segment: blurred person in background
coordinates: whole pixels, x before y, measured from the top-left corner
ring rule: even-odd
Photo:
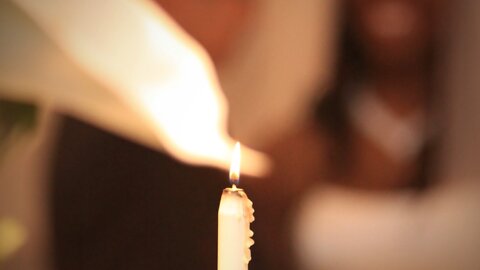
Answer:
[[[478,249],[480,245],[480,175],[477,156],[480,150],[477,140],[480,128],[478,118],[479,84],[477,68],[479,56],[478,46],[480,5],[474,1],[462,1],[451,3],[440,1],[354,1],[347,2],[351,23],[350,38],[357,46],[354,59],[347,51],[340,74],[341,84],[324,102],[324,109],[320,109],[322,122],[330,132],[334,155],[323,179],[328,181],[311,186],[296,210],[294,230],[295,251],[300,264],[307,269],[479,269]],[[344,47],[352,51],[352,43]],[[430,150],[432,143],[436,151]]]
[[[326,98],[321,101],[318,112],[321,128],[325,131],[330,142],[327,150],[330,154],[325,177],[338,183],[354,187],[370,189],[392,189],[416,187],[425,187],[431,177],[429,167],[434,155],[441,108],[437,108],[442,95],[442,85],[438,84],[437,75],[439,57],[442,50],[445,24],[445,1],[375,0],[351,0],[345,2],[343,21],[344,32],[336,85]]]
[[[455,252],[441,259],[443,254],[451,252],[453,248],[437,249],[436,244],[458,236],[457,243],[478,233],[461,218],[456,220],[456,211],[470,213],[471,195],[467,193],[465,204],[446,206],[464,193],[454,188],[449,193],[438,192],[445,182],[439,149],[443,147],[444,126],[454,89],[444,96],[445,76],[443,72],[445,42],[455,43],[460,32],[451,31],[449,4],[443,1],[344,1],[343,34],[340,46],[337,80],[333,88],[320,103],[316,116],[306,117],[299,128],[291,130],[289,134],[269,149],[277,166],[272,176],[251,189],[269,199],[257,200],[257,211],[268,210],[269,218],[257,221],[259,248],[265,248],[266,264],[272,269],[293,269],[300,264],[308,269],[426,269],[447,263],[440,269],[459,269],[455,264]],[[466,255],[463,265],[475,270],[474,256]],[[469,242],[462,251],[468,255],[470,248],[479,243],[476,239]],[[458,21],[464,12],[462,2],[455,16]],[[462,233],[459,224],[467,225],[469,232]],[[458,57],[459,52],[453,49],[448,56]],[[478,214],[471,217],[475,225]],[[292,236],[296,245],[290,246]],[[421,259],[422,253],[429,254]],[[437,221],[443,224],[432,225]],[[476,31],[472,25],[469,30]]]
[[[379,0],[352,0],[343,2],[341,18],[338,23],[343,27],[340,37],[336,79],[327,95],[319,98],[319,106],[312,102],[303,106],[318,109],[302,119],[296,129],[292,129],[282,142],[270,145],[269,150],[277,164],[275,173],[265,182],[264,187],[251,187],[253,191],[268,194],[264,206],[257,200],[258,212],[263,206],[272,216],[260,229],[265,228],[258,237],[264,237],[269,246],[271,267],[277,269],[290,269],[294,267],[292,259],[280,258],[277,253],[284,252],[293,256],[288,240],[293,229],[289,226],[291,215],[286,209],[292,209],[312,182],[328,182],[355,190],[359,189],[385,191],[402,189],[419,190],[425,187],[432,177],[429,165],[433,162],[436,139],[435,128],[438,116],[437,100],[441,95],[441,89],[435,83],[437,57],[442,45],[440,41],[444,11],[443,1]],[[271,189],[279,191],[269,193]]]

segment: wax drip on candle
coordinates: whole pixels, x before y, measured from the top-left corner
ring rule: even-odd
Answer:
[[[251,259],[251,252],[250,247],[254,244],[254,240],[252,239],[253,235],[253,231],[250,229],[250,225],[254,220],[254,215],[253,202],[247,197],[246,193],[242,192],[242,196],[245,201],[244,206],[244,217],[246,221],[245,224],[245,230],[248,232],[246,236],[245,254],[244,261],[247,266]]]

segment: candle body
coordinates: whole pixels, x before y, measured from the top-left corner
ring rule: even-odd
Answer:
[[[248,269],[248,264],[251,258],[250,251],[250,247],[253,243],[252,237],[253,233],[250,229],[250,223],[254,221],[252,203],[248,198],[246,194],[242,189],[232,188],[226,188],[222,194],[218,215],[218,270],[244,270]]]

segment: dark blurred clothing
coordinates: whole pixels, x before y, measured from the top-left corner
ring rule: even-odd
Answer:
[[[221,190],[227,186],[227,173],[211,169],[184,165],[165,155],[124,140],[72,119],[65,119],[54,159],[55,167],[52,178],[52,210],[54,261],[56,269],[92,269],[216,269],[217,233],[217,213]]]

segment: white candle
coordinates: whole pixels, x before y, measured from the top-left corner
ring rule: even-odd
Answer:
[[[222,195],[218,215],[218,270],[244,270],[248,269],[248,264],[251,258],[250,247],[254,242],[252,238],[254,232],[250,230],[250,223],[254,221],[252,203],[248,198],[246,194],[243,190],[236,187],[239,179],[240,157],[240,145],[237,143],[235,147],[230,173],[230,179],[233,187],[224,189]]]

